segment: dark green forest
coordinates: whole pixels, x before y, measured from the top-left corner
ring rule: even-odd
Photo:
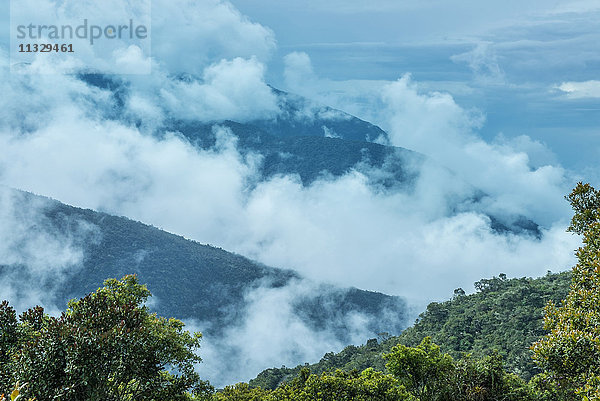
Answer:
[[[50,317],[38,306],[18,315],[6,300],[0,304],[0,389],[10,400],[215,400],[397,400],[424,401],[545,400],[549,401],[600,400],[600,191],[580,182],[567,198],[575,212],[568,231],[582,235],[584,245],[575,252],[578,260],[572,271],[538,278],[508,279],[503,275],[475,282],[475,294],[468,295],[461,289],[456,289],[453,298],[446,302],[430,304],[412,327],[395,338],[384,332],[361,347],[350,346],[337,354],[327,353],[318,364],[267,370],[249,383],[239,383],[217,391],[195,373],[194,364],[201,360],[197,353],[202,334],[186,332],[181,321],[159,317],[144,305],[150,291],[133,276],[107,280],[102,288],[78,300],[70,301],[67,310],[58,317]]]
[[[86,252],[81,265],[67,272],[59,287],[53,282],[39,282],[36,277],[27,276],[28,269],[17,269],[0,264],[0,274],[17,271],[20,282],[35,283],[54,295],[55,305],[64,305],[69,299],[78,298],[97,289],[107,277],[119,278],[133,273],[151,291],[155,301],[151,310],[162,316],[169,316],[181,319],[191,318],[211,322],[210,332],[204,334],[218,335],[225,329],[235,324],[246,312],[246,294],[254,288],[279,288],[304,279],[297,273],[290,270],[270,267],[216,247],[202,244],[133,220],[87,209],[74,207],[29,193],[13,190],[17,203],[25,205],[36,202],[44,204],[40,224],[46,231],[77,239],[76,245]],[[373,317],[371,331],[377,332],[383,329],[400,331],[407,326],[406,302],[403,298],[370,291],[321,284],[314,286],[314,293],[292,300],[295,313],[311,328],[327,329],[335,333],[340,341],[349,342],[347,337],[346,316],[356,311]],[[82,231],[81,226],[94,228]],[[394,314],[386,313],[392,309]]]
[[[482,358],[495,350],[503,359],[506,370],[528,379],[540,371],[534,364],[528,347],[546,332],[543,327],[544,306],[551,300],[558,303],[568,294],[571,278],[570,271],[534,279],[530,278],[508,279],[503,275],[489,279],[483,279],[475,283],[476,293],[465,296],[463,289],[456,289],[453,299],[440,303],[431,303],[414,324],[395,337],[383,332],[379,337],[368,340],[363,346],[348,346],[338,353],[329,352],[316,364],[299,366],[292,368],[275,368],[265,370],[249,383],[251,387],[275,388],[281,383],[293,380],[304,367],[317,374],[339,369],[345,372],[360,371],[371,367],[379,371],[387,372],[382,355],[388,353],[398,343],[415,348],[426,336],[440,346],[442,351],[457,359],[468,353],[473,357]]]

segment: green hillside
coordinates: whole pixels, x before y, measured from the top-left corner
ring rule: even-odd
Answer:
[[[151,304],[152,309],[163,316],[173,316],[181,319],[192,318],[206,323],[205,332],[217,333],[224,328],[238,323],[246,311],[246,294],[257,287],[278,288],[304,279],[293,271],[269,267],[216,247],[204,245],[127,218],[74,207],[21,191],[12,191],[24,214],[32,204],[43,204],[43,220],[44,230],[55,235],[74,238],[81,236],[80,226],[92,227],[90,235],[77,239],[77,246],[84,250],[83,263],[68,271],[60,287],[56,291],[55,305],[63,306],[70,298],[78,298],[99,288],[106,278],[119,278],[129,274],[136,274],[140,281],[146,284],[157,302]],[[371,317],[368,329],[374,333],[383,330],[401,331],[406,325],[406,302],[401,298],[364,290],[313,283],[314,293],[288,301],[295,307],[295,314],[310,327],[330,330],[342,341],[350,341],[347,336],[351,313],[364,313]],[[33,283],[37,278],[25,276],[29,270],[13,265],[0,265],[0,278],[6,274],[15,282]]]
[[[506,369],[526,379],[538,372],[533,363],[529,347],[545,333],[543,326],[543,308],[549,300],[559,303],[569,291],[571,276],[570,271],[557,274],[549,274],[540,278],[521,278],[507,279],[504,275],[475,282],[476,292],[467,296],[459,288],[452,299],[445,302],[429,304],[426,311],[421,314],[414,325],[406,330],[399,336],[390,336],[385,333],[361,346],[349,346],[338,353],[326,353],[318,363],[290,368],[284,367],[265,370],[249,383],[252,387],[273,388],[283,382],[288,382],[298,375],[303,367],[308,367],[312,373],[318,374],[337,369],[349,372],[355,369],[359,371],[372,367],[377,370],[385,371],[385,362],[381,355],[389,352],[393,346],[399,343],[415,347],[428,335],[445,352],[457,359],[464,353],[470,353],[478,359],[496,350],[503,356]]]

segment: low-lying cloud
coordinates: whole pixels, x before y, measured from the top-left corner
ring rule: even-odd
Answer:
[[[0,275],[2,284],[0,286],[0,300],[10,300],[12,306],[20,312],[36,305],[43,305],[48,312],[54,314],[61,310],[60,306],[55,305],[54,293],[68,277],[76,272],[85,256],[85,245],[97,241],[99,233],[95,227],[85,222],[73,220],[68,217],[56,217],[70,229],[61,230],[45,215],[44,211],[52,206],[50,201],[42,198],[30,196],[26,193],[15,191],[0,185]]]
[[[431,161],[420,167],[419,179],[411,191],[383,191],[370,185],[365,172],[357,168],[339,177],[324,177],[305,187],[296,175],[274,177],[265,181],[259,174],[261,155],[239,152],[235,137],[226,129],[216,126],[217,146],[207,150],[199,149],[174,132],[158,138],[117,120],[108,120],[97,112],[91,116],[87,102],[60,104],[61,119],[51,118],[28,134],[3,129],[0,141],[3,149],[1,182],[8,185],[51,196],[67,203],[127,216],[206,243],[211,243],[271,265],[295,269],[312,279],[397,294],[424,301],[448,296],[457,286],[468,287],[481,277],[503,272],[512,275],[536,275],[569,267],[576,239],[563,232],[568,214],[562,196],[567,190],[562,169],[550,166],[530,169],[525,152],[513,152],[480,140],[471,132],[464,138],[462,132],[470,118],[447,96],[419,96],[402,80],[388,89],[391,116],[390,141],[406,143],[424,152],[428,150],[438,161],[450,166],[458,175]],[[543,239],[493,231],[487,213],[499,215],[522,214],[544,225]],[[468,204],[474,186],[489,194],[484,202]],[[83,98],[94,89],[83,87]],[[80,87],[70,82],[69,90]]]
[[[306,280],[296,280],[285,286],[277,288],[263,287],[251,290],[246,295],[246,306],[243,316],[236,324],[217,336],[209,334],[204,335],[200,354],[204,361],[198,366],[199,373],[210,380],[213,385],[220,387],[241,381],[247,381],[255,377],[261,371],[267,368],[285,366],[292,367],[310,361],[318,361],[326,352],[339,351],[349,343],[361,344],[374,335],[367,328],[369,321],[372,317],[357,312],[339,317],[339,322],[331,322],[324,328],[318,329],[313,327],[299,316],[295,310],[295,305],[301,297],[310,297],[323,292],[319,286]],[[186,328],[192,330],[206,330],[207,322],[192,320],[186,322]],[[348,328],[344,340],[334,333],[333,328],[336,324],[341,324]]]
[[[239,253],[269,265],[294,269],[309,279],[400,295],[417,305],[449,297],[457,286],[469,290],[474,281],[502,272],[510,276],[535,276],[570,267],[578,238],[564,232],[570,212],[562,197],[575,182],[567,171],[551,163],[552,155],[544,145],[525,136],[514,142],[500,136],[488,143],[477,134],[485,121],[484,112],[462,108],[448,93],[424,91],[407,74],[394,82],[380,82],[368,91],[327,95],[338,106],[354,108],[389,132],[379,141],[416,150],[430,158],[418,168],[418,179],[412,186],[388,190],[369,184],[369,168],[358,166],[337,177],[327,175],[305,186],[297,175],[281,175],[266,179],[260,175],[261,154],[241,150],[234,135],[217,121],[229,119],[246,122],[256,118],[271,118],[279,114],[277,100],[264,80],[264,63],[275,43],[271,31],[246,19],[226,1],[178,1],[177,6],[156,1],[153,12],[154,38],[164,38],[154,49],[153,74],[147,77],[113,77],[120,90],[118,94],[67,75],[6,74],[0,85],[0,184],[49,196],[70,204],[127,216],[196,240]],[[213,344],[239,354],[240,370],[216,379],[225,382],[257,373],[253,370],[281,364],[279,357],[314,360],[324,352],[341,346],[330,334],[309,330],[290,312],[288,298],[306,288],[262,289],[248,294],[249,311],[241,323]],[[38,229],[45,219],[36,212],[16,218],[28,206],[1,198],[0,264],[31,269],[31,275],[59,283],[62,272],[76,268],[84,254],[76,239]],[[176,132],[164,132],[164,123],[173,117],[213,124],[216,146],[203,150]],[[304,89],[319,99],[317,87],[327,88],[329,83],[315,77],[308,56],[296,53],[287,58],[289,82],[312,83]],[[489,216],[523,216],[541,224],[541,237],[494,230]],[[15,293],[18,283],[10,282],[0,294],[20,304],[44,302],[39,292]],[[230,372],[213,363],[220,355],[209,344],[203,357],[214,371]],[[364,321],[357,317],[355,341],[364,342]],[[215,24],[193,25],[196,17]],[[266,316],[270,322],[265,334]]]

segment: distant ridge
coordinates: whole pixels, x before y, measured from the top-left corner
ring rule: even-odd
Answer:
[[[245,294],[258,287],[273,288],[283,287],[303,278],[291,270],[271,268],[243,257],[209,245],[204,245],[127,218],[66,205],[59,202],[21,191],[11,190],[23,209],[34,202],[42,203],[48,232],[56,231],[62,235],[77,235],[76,228],[83,224],[94,227],[93,239],[77,243],[84,248],[84,259],[82,265],[73,269],[56,292],[56,304],[64,304],[68,299],[82,296],[98,288],[106,278],[135,274],[146,284],[157,301],[149,306],[161,315],[186,319],[190,318],[207,323],[207,330],[217,333],[238,321],[245,311]],[[402,298],[351,288],[343,288],[315,283],[313,293],[290,301],[295,305],[295,312],[309,327],[332,330],[342,339],[347,338],[347,319],[351,313],[365,313],[369,318],[369,330],[374,333],[383,330],[399,332],[406,326],[406,304]],[[9,273],[14,281],[25,270],[16,266],[0,265],[0,275]],[[21,282],[32,281],[35,277],[21,277]]]

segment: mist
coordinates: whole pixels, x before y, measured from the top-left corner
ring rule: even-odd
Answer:
[[[66,217],[61,218],[60,223],[66,228],[61,230],[46,216],[45,211],[52,207],[52,202],[46,199],[32,196],[0,186],[0,275],[1,279],[0,292],[0,299],[10,301],[11,305],[20,312],[36,305],[42,305],[48,313],[55,315],[63,309],[63,305],[57,305],[53,295],[70,275],[76,273],[85,255],[85,246],[98,240],[99,233],[96,227],[88,223]]]
[[[292,269],[312,282],[351,286],[405,297],[417,310],[431,301],[447,299],[457,287],[470,291],[476,280],[505,272],[509,277],[534,276],[568,269],[574,262],[573,252],[580,238],[564,232],[571,212],[562,198],[576,182],[576,176],[556,163],[549,148],[525,135],[511,141],[499,134],[493,141],[485,141],[478,132],[485,124],[485,111],[461,107],[449,93],[422,88],[409,74],[350,93],[320,95],[318,88],[333,84],[317,77],[307,54],[296,53],[287,57],[286,79],[292,89],[306,83],[301,93],[364,117],[386,130],[388,135],[373,141],[414,150],[428,156],[422,165],[407,158],[406,165],[418,174],[414,186],[386,190],[370,184],[368,175],[379,173],[358,165],[340,176],[325,175],[306,186],[296,174],[280,175],[266,179],[260,173],[262,154],[240,150],[235,135],[218,122],[276,118],[281,113],[277,99],[265,80],[266,61],[277,44],[272,30],[250,21],[226,1],[179,1],[176,6],[154,1],[152,76],[116,76],[129,91],[120,99],[111,90],[87,84],[72,74],[37,74],[47,66],[39,59],[20,74],[2,73],[0,111],[0,184],[50,197],[72,205],[125,216],[204,243],[215,245],[272,266]],[[292,314],[291,301],[315,287],[302,283],[278,289],[259,288],[247,294],[248,308],[239,324],[217,339],[206,337],[203,353],[206,374],[218,384],[247,379],[269,366],[317,360],[323,353],[344,346],[331,332],[311,330]],[[0,263],[3,281],[0,294],[18,306],[48,303],[47,290],[15,282],[10,269],[29,269],[26,273],[51,287],[60,285],[66,271],[74,272],[85,256],[85,241],[93,241],[94,227],[82,227],[77,237],[44,230],[43,205],[28,205],[0,192]],[[163,130],[165,120],[176,118],[212,124],[217,144],[209,149],[202,149],[178,133]],[[541,236],[494,230],[490,216],[524,216],[540,224]],[[364,316],[355,315],[351,342],[361,343],[367,340]],[[485,195],[481,203],[472,200],[476,189]],[[201,329],[206,323],[200,318],[190,326]],[[181,73],[194,74],[182,79]]]
[[[265,286],[250,290],[246,294],[246,305],[243,317],[237,324],[228,328],[224,333],[217,336],[209,334],[203,336],[200,354],[204,361],[196,366],[199,373],[210,380],[213,385],[220,387],[241,381],[249,381],[266,368],[283,366],[292,367],[311,361],[316,362],[327,352],[339,352],[349,344],[364,344],[367,339],[377,336],[367,328],[375,317],[358,312],[337,316],[337,321],[329,321],[324,328],[315,328],[298,316],[295,306],[300,299],[313,295],[321,290],[319,284],[306,280],[295,280],[288,285],[278,288],[270,288]],[[186,329],[204,331],[209,323],[196,320],[186,320]],[[337,324],[348,328],[343,338],[335,334],[334,328]],[[390,315],[396,311],[389,310]]]
[[[34,76],[40,93],[28,114],[25,101],[18,114],[7,105],[0,143],[3,147],[1,180],[2,184],[46,195],[67,203],[129,217],[199,241],[234,251],[269,265],[291,268],[311,279],[400,295],[424,302],[449,296],[456,287],[469,288],[477,279],[502,272],[511,275],[536,275],[568,268],[578,239],[564,232],[570,214],[562,196],[568,192],[571,181],[561,166],[544,165],[532,168],[526,152],[509,143],[488,143],[477,137],[472,117],[446,94],[419,94],[406,77],[388,86],[382,96],[390,105],[382,112],[389,114],[389,142],[433,155],[419,168],[417,184],[411,190],[385,191],[370,185],[365,171],[358,166],[339,177],[325,176],[306,186],[294,175],[278,176],[265,180],[258,172],[262,155],[239,151],[234,134],[215,123],[216,147],[201,150],[175,132],[156,136],[125,121],[106,117],[112,106],[109,93],[65,75],[59,88],[55,80]],[[502,215],[524,215],[542,225],[542,238],[493,231],[487,212]],[[473,188],[483,190],[488,197],[480,204],[468,204]],[[23,99],[24,82],[10,82],[14,97]],[[157,111],[153,118],[145,118],[153,108],[144,108],[144,121],[159,121],[169,111]],[[32,115],[33,124],[14,117],[20,113]],[[56,105],[50,97],[63,99]]]

